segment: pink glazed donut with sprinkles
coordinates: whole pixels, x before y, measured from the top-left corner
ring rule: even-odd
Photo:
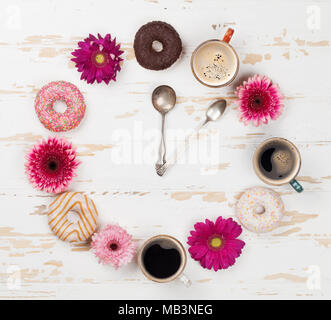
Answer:
[[[55,132],[61,132],[68,131],[78,126],[84,116],[86,108],[83,95],[77,87],[69,82],[61,81],[57,81],[46,84],[38,93],[35,102],[35,109],[41,123],[49,130]],[[58,101],[64,101],[68,108],[62,113],[54,111],[53,105]]]
[[[284,209],[284,205],[282,200],[278,193],[268,188],[258,187],[254,187],[245,191],[238,201],[236,208],[236,215],[243,226],[249,230],[258,233],[263,233],[268,232],[276,228],[282,218]]]

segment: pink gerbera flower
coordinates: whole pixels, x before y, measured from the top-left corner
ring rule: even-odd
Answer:
[[[50,137],[46,140],[43,140],[39,143],[33,146],[32,150],[27,154],[26,158],[27,160],[25,164],[26,172],[30,181],[34,186],[36,188],[51,193],[59,193],[65,191],[68,187],[75,174],[76,169],[80,163],[76,158],[76,152],[71,143],[67,142],[64,138]]]
[[[114,267],[117,268],[127,264],[133,259],[136,250],[136,246],[131,237],[124,229],[117,225],[107,225],[105,229],[97,233],[92,236],[92,246],[94,253],[99,259],[99,263],[106,264],[110,264]]]
[[[239,105],[239,113],[240,121],[243,121],[245,125],[251,120],[255,126],[259,126],[262,123],[267,124],[269,119],[276,120],[280,115],[283,108],[283,95],[280,93],[278,85],[272,83],[272,81],[266,76],[255,75],[252,77],[248,78],[248,80],[243,82],[243,84],[237,88],[235,93],[239,99],[235,102]]]
[[[209,269],[213,268],[216,271],[220,269],[226,269],[234,264],[236,258],[240,256],[242,249],[245,244],[242,240],[236,239],[242,232],[242,227],[231,218],[225,219],[219,217],[215,223],[207,219],[203,222],[199,222],[194,225],[195,230],[190,232],[191,234],[187,243],[190,245],[189,252],[194,260],[199,261],[202,267]]]
[[[103,38],[99,33],[97,38],[90,34],[88,37],[78,43],[79,49],[77,49],[71,54],[76,57],[71,59],[75,63],[79,72],[82,72],[81,79],[93,84],[95,80],[100,84],[103,80],[107,85],[111,80],[116,81],[116,72],[121,70],[120,63],[123,59],[119,56],[124,52],[120,50],[120,44],[116,44],[116,37],[112,41],[109,33]]]

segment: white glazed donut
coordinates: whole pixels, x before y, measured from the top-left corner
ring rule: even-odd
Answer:
[[[93,201],[83,194],[78,192],[66,192],[59,195],[48,207],[48,223],[51,229],[58,237],[60,239],[64,241],[75,242],[82,242],[87,240],[94,233],[97,226],[97,219],[98,213]]]
[[[242,225],[249,230],[258,233],[269,232],[278,226],[280,221],[282,218],[284,209],[284,205],[282,200],[278,193],[268,188],[258,187],[247,189],[240,198],[236,207],[236,214]]]

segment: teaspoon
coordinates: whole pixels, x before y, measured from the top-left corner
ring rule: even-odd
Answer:
[[[221,99],[214,102],[214,103],[210,105],[206,112],[206,118],[204,122],[195,130],[198,131],[209,122],[218,120],[222,115],[224,112],[226,108],[226,101],[223,99]],[[167,163],[156,169],[158,176],[163,176],[163,175],[169,167],[175,163],[178,156],[178,152],[170,159],[172,160]],[[190,138],[193,134],[188,136],[185,140],[184,151],[188,147],[188,143]]]
[[[169,111],[173,109],[176,103],[176,94],[174,90],[169,86],[165,85],[162,85],[156,88],[155,88],[152,94],[152,103],[154,107],[157,111],[161,113],[162,117],[161,141],[159,149],[159,158],[155,166],[157,171],[161,167],[166,163],[166,156],[165,133],[164,135],[165,127],[165,116]]]

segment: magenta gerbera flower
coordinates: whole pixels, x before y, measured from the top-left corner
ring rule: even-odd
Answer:
[[[43,140],[39,143],[33,146],[32,150],[27,154],[26,158],[27,160],[25,164],[26,172],[30,181],[35,188],[51,193],[59,193],[65,191],[68,187],[75,174],[76,169],[80,163],[76,158],[76,152],[71,143],[67,142],[64,138],[50,137],[46,140]]]
[[[242,227],[231,218],[225,219],[219,216],[215,223],[207,219],[203,222],[199,222],[194,225],[195,230],[190,232],[191,234],[187,243],[190,245],[189,252],[194,260],[199,261],[203,268],[211,269],[212,268],[216,271],[220,269],[226,269],[234,264],[236,258],[240,256],[242,249],[246,243],[236,238],[242,233]]]
[[[120,44],[116,44],[116,37],[112,41],[110,34],[108,34],[103,38],[99,33],[97,38],[90,34],[88,37],[78,43],[79,49],[77,49],[71,54],[76,57],[71,59],[75,63],[79,72],[82,72],[81,79],[93,84],[95,80],[100,84],[103,80],[107,85],[111,80],[116,81],[117,72],[121,70],[120,63],[123,59],[119,56],[124,52],[120,50]]]
[[[136,250],[136,244],[132,241],[132,237],[124,229],[117,225],[107,225],[106,228],[92,236],[92,246],[94,254],[98,257],[100,263],[105,264],[109,264],[116,268],[120,267],[129,263],[133,258],[135,254]]]
[[[243,84],[237,88],[235,93],[239,99],[235,102],[239,105],[239,113],[240,121],[243,121],[245,125],[251,120],[255,126],[259,126],[262,123],[267,124],[269,119],[276,120],[280,115],[283,108],[283,95],[280,93],[278,85],[272,83],[272,81],[266,76],[255,75],[252,77],[248,78],[248,80],[243,82]]]

